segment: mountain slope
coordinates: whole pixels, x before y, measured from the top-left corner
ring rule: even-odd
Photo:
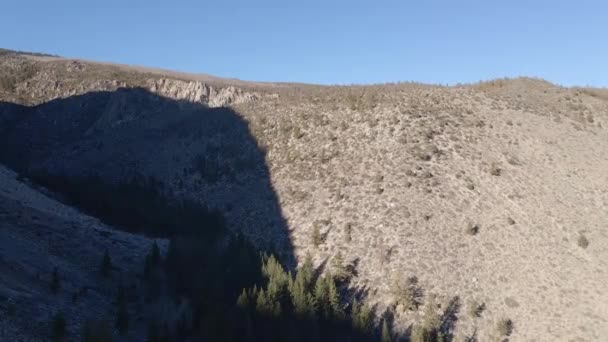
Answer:
[[[135,173],[156,178],[176,197],[194,198],[224,211],[233,229],[242,230],[261,245],[272,245],[300,259],[309,251],[318,265],[331,260],[338,252],[358,269],[353,285],[368,290],[370,302],[383,309],[395,301],[392,284],[416,275],[426,293],[486,303],[486,309],[479,319],[468,316],[464,307],[458,315],[458,336],[477,334],[481,342],[497,336],[495,327],[501,317],[514,320],[513,340],[597,340],[608,333],[608,240],[607,223],[608,97],[605,90],[565,88],[534,79],[499,80],[475,85],[446,87],[415,84],[339,87],[253,83],[216,79],[199,80],[181,75],[150,73],[134,68],[52,58],[36,58],[15,55],[2,57],[2,71],[14,80],[0,95],[5,102],[0,108],[3,160],[15,168],[73,175],[95,171],[116,181]],[[397,307],[396,321],[404,328],[421,314]],[[313,245],[313,231],[319,231],[324,238],[317,248]],[[578,245],[583,236],[590,243],[584,248]],[[209,109],[229,105],[230,109]]]
[[[114,299],[118,284],[138,284],[137,277],[142,271],[143,260],[149,251],[153,240],[141,236],[125,233],[107,226],[97,220],[61,203],[27,184],[13,172],[0,166],[0,274],[0,309],[3,317],[0,321],[0,341],[35,341],[46,340],[50,334],[53,317],[60,311],[68,318],[67,328],[75,337],[81,332],[86,321],[104,319],[114,315]],[[103,253],[107,250],[111,256],[114,267],[110,278],[101,277],[100,269]],[[147,328],[135,319],[132,325],[131,338],[142,335]],[[59,289],[53,294],[52,286],[53,272],[56,267],[59,278]],[[158,240],[161,246],[166,245],[162,240]],[[138,312],[140,316],[146,313]]]

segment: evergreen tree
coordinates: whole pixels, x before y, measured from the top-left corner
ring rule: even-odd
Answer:
[[[53,318],[52,325],[52,336],[55,341],[59,341],[63,340],[67,333],[66,322],[65,318],[62,312],[58,312]]]
[[[59,291],[61,286],[60,279],[58,272],[58,268],[56,267],[54,267],[52,275],[51,286],[51,290],[53,294],[57,294]]]
[[[381,338],[381,342],[391,342],[392,340],[391,334],[387,323],[386,319],[384,319],[382,325]]]
[[[102,276],[106,278],[109,276],[112,269],[112,263],[108,250],[106,249],[103,256],[100,268]]]
[[[360,304],[354,299],[352,306],[352,311],[351,316],[353,328],[358,332],[364,334],[370,334],[372,330],[373,326],[373,321],[372,312],[370,308],[366,305],[362,303]]]
[[[83,342],[112,342],[112,329],[111,324],[103,320],[99,321],[95,320],[87,320],[84,325],[82,333],[82,338]]]
[[[250,308],[251,302],[250,304],[250,299],[246,289],[243,289],[241,293],[237,299],[237,307],[243,310],[246,310]]]
[[[344,318],[344,313],[340,305],[340,297],[334,280],[332,276],[328,274],[326,282],[328,307],[329,311],[329,317],[336,320],[340,320]]]
[[[289,300],[288,289],[291,278],[290,274],[286,273],[282,266],[274,256],[270,256],[263,265],[262,269],[263,273],[268,279],[266,294],[267,299],[272,306],[272,310],[276,315],[281,311],[281,307],[285,307]]]
[[[315,308],[314,298],[309,290],[310,286],[309,280],[307,280],[307,271],[299,270],[296,275],[295,281],[290,281],[290,293],[292,306],[295,314],[301,317],[313,317]]]
[[[165,260],[165,267],[169,273],[171,271],[175,272],[179,263],[179,257],[178,252],[177,239],[175,238],[171,238],[169,242],[169,245]]]
[[[129,326],[129,318],[128,305],[125,291],[124,286],[120,285],[118,290],[117,299],[117,306],[118,306],[116,318],[116,327],[121,334],[124,335],[127,333]]]
[[[272,308],[269,302],[265,292],[264,289],[260,289],[260,290],[257,295],[256,302],[256,311],[261,314],[264,315],[270,315]]]
[[[440,332],[441,320],[440,316],[437,312],[437,305],[435,296],[431,295],[428,299],[426,304],[422,323],[413,327],[411,339],[414,342],[444,342],[444,335]]]
[[[329,296],[329,286],[327,281],[327,277],[319,277],[316,282],[314,292],[314,298],[316,306],[317,311],[320,317],[322,317],[326,319],[330,317]]]
[[[144,264],[144,277],[146,280],[150,280],[151,279],[152,267],[152,261],[150,255],[148,255],[145,257]]]
[[[334,278],[338,283],[342,284],[348,281],[352,275],[348,268],[344,264],[344,260],[342,256],[341,252],[338,251],[336,255],[332,259],[331,265],[332,271]]]
[[[151,265],[155,267],[159,265],[160,265],[161,259],[160,250],[156,241],[154,241],[150,255],[151,261]]]
[[[161,341],[160,330],[157,324],[153,322],[148,325],[147,336],[146,342],[159,342]]]

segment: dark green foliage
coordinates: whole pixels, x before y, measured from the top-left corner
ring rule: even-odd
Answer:
[[[152,247],[152,249],[150,255],[151,265],[154,267],[158,266],[160,264],[161,260],[160,250],[156,241],[155,241]]]
[[[85,322],[82,333],[82,342],[112,342],[112,328],[110,323],[106,321],[102,320],[89,320]]]
[[[154,273],[158,271],[158,269],[161,265],[162,261],[161,259],[160,250],[156,241],[155,241],[151,249],[150,253],[146,256],[144,264],[144,278],[150,283],[155,282],[156,278]]]
[[[415,326],[412,331],[411,342],[439,342],[444,341],[444,337],[440,330],[441,321],[440,316],[436,313],[437,306],[433,298],[431,297],[428,302],[425,309],[424,318],[422,323]]]
[[[381,342],[391,342],[392,340],[391,334],[386,320],[387,319],[383,320],[381,334]]]
[[[332,272],[334,279],[337,283],[342,284],[348,282],[353,275],[354,269],[349,265],[345,265],[344,260],[341,253],[338,251],[336,255],[332,259],[331,264]]]
[[[191,314],[174,321],[155,321],[159,317],[152,317],[149,323],[148,340],[154,341],[193,340],[226,341],[362,341],[375,340],[372,311],[369,307],[357,304],[350,309],[344,306],[341,291],[346,291],[347,287],[339,255],[331,270],[340,275],[340,283],[330,274],[318,278],[309,255],[298,272],[287,272],[277,257],[260,253],[243,236],[233,234],[226,229],[221,215],[192,202],[178,202],[174,205],[167,205],[174,202],[165,197],[159,184],[151,179],[143,181],[141,177],[126,183],[108,184],[95,177],[77,180],[46,175],[40,182],[53,190],[62,192],[71,203],[99,217],[108,223],[133,232],[140,232],[169,238],[169,245],[164,259],[157,244],[153,244],[143,266],[147,301],[153,301],[162,296],[187,299]],[[125,290],[121,285],[117,295],[115,325],[120,334],[126,334],[131,324]],[[111,257],[106,253],[101,264],[101,270],[111,270]],[[318,231],[320,243],[325,238]]]
[[[394,286],[393,291],[398,304],[401,304],[407,310],[414,310],[418,308],[422,303],[423,296],[423,292],[418,283],[418,279],[414,276],[409,277],[404,281],[399,280]]]
[[[153,178],[146,178],[142,176],[135,176],[129,181],[116,184],[109,183],[94,175],[82,178],[58,176],[44,173],[27,175],[36,182],[54,191],[62,193],[70,204],[74,205],[95,216],[100,218],[107,224],[119,227],[129,232],[144,233],[152,236],[167,237],[179,235],[196,235],[212,239],[221,233],[224,226],[223,218],[219,212],[210,210],[192,201],[178,201],[168,198],[163,194],[161,184]]]
[[[103,277],[105,278],[109,277],[112,269],[112,262],[107,249],[106,250],[102,259],[100,267],[100,271]]]
[[[126,296],[126,292],[124,286],[120,285],[118,289],[117,298],[117,311],[115,324],[118,331],[123,335],[127,333],[129,326],[129,319],[128,304]]]
[[[64,316],[62,312],[59,312],[53,317],[52,322],[52,338],[56,341],[60,341],[64,339],[67,334],[66,321]]]
[[[60,290],[61,286],[60,278],[58,272],[58,268],[56,267],[54,267],[52,275],[51,284],[51,291],[53,294],[57,294]]]
[[[328,276],[318,278],[314,290],[314,297],[316,305],[317,313],[320,317],[330,320],[341,320],[345,317],[343,311],[340,305],[340,300],[334,279],[331,275],[326,275]]]
[[[324,341],[340,341],[344,340],[359,341],[376,340],[373,336],[373,315],[369,306],[354,303],[350,311],[343,310],[341,297],[335,281],[331,275],[321,276],[315,280],[311,257],[307,256],[305,261],[294,275],[285,271],[275,257],[263,257],[262,270],[264,280],[260,288],[256,286],[241,291],[236,301],[239,320],[248,332],[238,338],[242,340],[271,341],[275,340]]]
[[[359,304],[355,299],[352,304],[351,320],[354,329],[360,333],[368,335],[371,334],[373,326],[373,315],[371,310],[368,306],[364,304]]]

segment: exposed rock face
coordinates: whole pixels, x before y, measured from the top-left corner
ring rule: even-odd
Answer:
[[[182,100],[204,105],[208,107],[222,107],[254,101],[264,97],[257,92],[250,92],[231,85],[210,84],[202,81],[184,80],[176,78],[154,77],[158,75],[141,72],[128,72],[115,68],[110,71],[102,66],[78,61],[63,61],[52,63],[40,63],[18,56],[5,56],[0,62],[0,93],[4,98],[13,102],[27,103],[35,105],[55,99],[68,97],[98,91],[113,91],[119,88],[130,87],[142,87],[154,93],[173,100]],[[278,98],[277,94],[264,94],[269,97]]]
[[[211,107],[220,107],[228,105],[248,102],[253,101],[259,98],[259,94],[246,92],[238,88],[231,86],[224,88],[217,89],[209,85],[199,81],[184,81],[180,80],[163,78],[164,79],[152,79],[148,80],[149,90],[157,94],[176,100],[184,100],[192,102],[205,104]]]

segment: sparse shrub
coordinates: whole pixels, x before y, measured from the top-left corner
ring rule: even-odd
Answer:
[[[472,300],[469,304],[468,309],[468,313],[470,317],[475,318],[481,317],[482,312],[485,310],[485,303],[480,303],[476,301]]]
[[[587,248],[589,244],[589,241],[585,235],[581,234],[580,234],[577,241],[578,245],[583,248]]]
[[[344,260],[341,253],[340,254],[339,250],[332,260],[331,264],[332,274],[336,282],[340,284],[347,282],[354,274],[354,270],[352,266],[344,264]]]
[[[345,226],[344,230],[345,238],[346,243],[350,243],[352,240],[352,225],[351,223],[347,223]]]
[[[313,244],[315,247],[319,247],[324,241],[324,237],[320,231],[320,229],[319,225],[315,223],[313,226],[312,236],[311,236]]]
[[[515,224],[515,220],[513,218],[509,217],[507,218],[507,222],[509,225],[513,225]]]
[[[430,297],[426,305],[423,320],[421,323],[413,327],[410,340],[413,342],[443,342],[447,340],[447,337],[440,331],[441,325],[441,318],[437,310],[437,306],[434,295]]]
[[[510,336],[513,330],[513,324],[512,320],[508,319],[502,319],[498,322],[497,329],[497,330],[500,336]]]
[[[490,174],[493,176],[499,176],[502,174],[502,170],[499,166],[498,164],[493,163],[490,168]]]
[[[422,303],[423,291],[419,286],[417,277],[413,276],[408,278],[405,282],[398,280],[394,285],[393,289],[393,293],[396,299],[396,303],[397,305],[401,304],[407,310],[416,310]]]
[[[468,235],[474,235],[478,234],[480,227],[478,224],[468,223],[466,228],[465,231]]]

